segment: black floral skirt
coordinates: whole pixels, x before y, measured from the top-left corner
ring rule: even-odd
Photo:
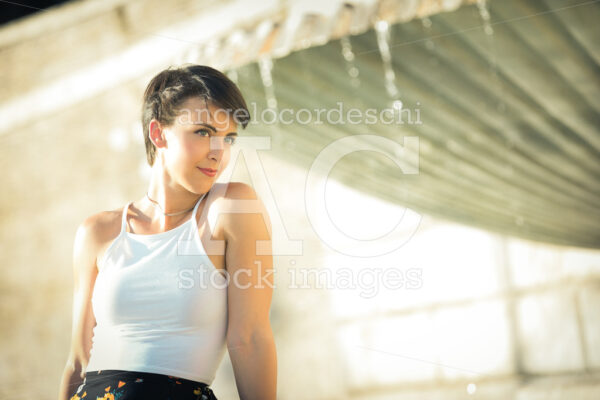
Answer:
[[[207,384],[166,375],[153,373],[116,370],[102,370],[98,371],[87,371],[83,382],[69,400],[188,400],[217,400],[211,389]]]

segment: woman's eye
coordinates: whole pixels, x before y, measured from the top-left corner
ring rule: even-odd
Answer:
[[[203,129],[200,129],[194,132],[194,133],[202,136],[209,137],[211,132],[207,130]],[[228,136],[224,138],[225,142],[231,145],[235,144],[236,140],[236,137],[232,136]]]

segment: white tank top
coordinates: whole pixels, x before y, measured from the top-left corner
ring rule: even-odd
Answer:
[[[204,194],[196,203],[191,218],[184,223],[166,232],[148,235],[127,232],[127,213],[130,203],[123,210],[121,231],[108,248],[101,261],[92,296],[92,307],[97,323],[93,330],[93,342],[89,362],[85,371],[113,369],[157,373],[212,384],[226,348],[227,314],[227,279],[212,263],[206,253],[201,242],[196,221],[196,212]]]

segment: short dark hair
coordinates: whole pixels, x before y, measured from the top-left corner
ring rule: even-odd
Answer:
[[[173,123],[178,114],[178,107],[191,97],[200,97],[220,108],[233,112],[233,117],[236,123],[241,124],[244,129],[250,121],[250,115],[245,101],[238,87],[225,74],[211,67],[200,65],[185,65],[177,67],[170,67],[157,74],[149,83],[144,92],[142,112],[141,116],[147,159],[150,166],[154,164],[156,149],[149,136],[149,122],[154,119],[167,126]]]

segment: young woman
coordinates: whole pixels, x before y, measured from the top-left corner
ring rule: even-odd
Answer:
[[[240,399],[270,400],[276,397],[276,350],[269,320],[269,312],[273,289],[270,221],[262,202],[250,186],[238,182],[214,183],[228,164],[239,126],[246,128],[250,114],[239,90],[223,73],[206,66],[193,65],[164,70],[151,80],[144,94],[142,118],[147,157],[152,173],[147,194],[117,210],[101,212],[87,218],[77,230],[74,245],[74,292],[72,342],[59,393],[59,400],[136,399],[217,399],[210,387],[226,347],[230,356]]]

